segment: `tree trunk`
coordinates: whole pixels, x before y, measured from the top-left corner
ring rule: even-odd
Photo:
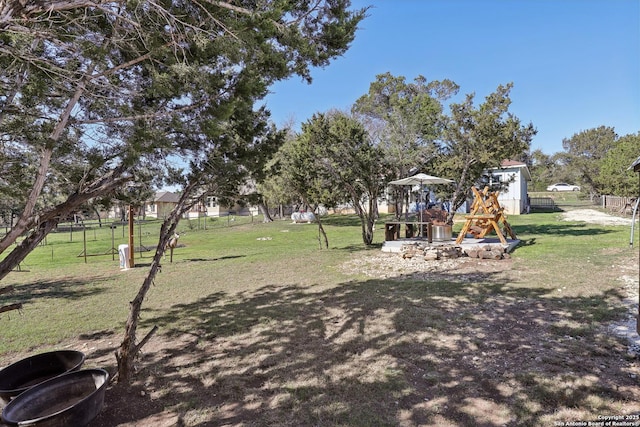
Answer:
[[[374,222],[370,221],[370,217],[368,218],[362,218],[362,233],[363,243],[368,246],[372,245],[373,239],[373,223]]]
[[[322,249],[322,244],[321,237],[324,241],[325,247],[327,250],[329,246],[328,242],[328,238],[321,221],[319,217],[320,216],[316,217],[318,223],[319,237],[320,249]]]
[[[356,193],[352,191],[351,196],[354,201],[354,205],[356,212],[360,218],[363,242],[366,246],[370,246],[373,242],[374,232],[374,227],[377,215],[377,193],[373,191],[369,191],[368,193],[366,209],[361,203]]]
[[[111,175],[109,174],[102,177],[85,187],[81,192],[77,192],[68,197],[66,201],[52,208],[31,220],[37,227],[32,230],[23,241],[12,250],[0,263],[0,281],[23,260],[44,238],[50,232],[57,226],[61,218],[68,215],[84,203],[98,196],[107,194],[123,184],[130,177],[124,175],[124,165],[112,171]]]
[[[403,212],[404,206],[404,200],[405,194],[404,187],[400,187],[395,189],[393,195],[394,199],[395,217],[396,220],[401,220]]]
[[[373,206],[372,213],[374,220],[380,219],[379,218],[380,216],[378,203],[376,201]]]
[[[457,181],[455,190],[451,198],[451,206],[450,211],[447,216],[446,223],[449,225],[453,225],[453,221],[455,214],[459,207],[463,204],[466,199],[466,196],[469,190],[469,187],[466,181],[470,165],[466,163],[459,180]]]
[[[269,212],[268,205],[267,207],[266,203],[260,202],[258,206],[259,211],[262,213],[263,217],[263,223],[266,223],[273,222],[273,218],[271,216]]]
[[[0,281],[4,278],[19,264],[24,260],[29,253],[35,249],[42,240],[58,225],[60,216],[41,222],[38,228],[32,230],[23,241],[14,248],[0,263]],[[61,216],[70,213],[71,209],[67,212],[61,212]]]
[[[99,226],[101,229],[102,225],[102,221],[99,210],[98,209],[94,204],[92,207],[94,212],[96,215],[98,219]]]
[[[317,215],[316,220],[318,224],[318,238],[320,249],[322,249],[322,240],[324,240],[325,247],[327,250],[329,246],[328,242],[328,238],[323,226],[319,215]],[[312,212],[316,210],[317,206],[313,207],[308,203],[306,199],[303,198],[302,202],[306,206],[305,210]]]
[[[452,196],[450,210],[447,214],[446,220],[446,224],[453,225],[453,220],[456,212],[461,205],[466,201],[467,197],[467,192],[460,188],[459,190],[457,187]]]
[[[12,244],[16,241],[18,237],[35,224],[35,219],[33,215],[36,204],[44,186],[49,169],[54,145],[59,139],[67,125],[72,112],[79,100],[85,89],[86,81],[89,77],[90,72],[80,82],[60,117],[58,122],[49,137],[49,141],[43,150],[40,159],[40,163],[37,171],[35,180],[23,211],[19,217],[15,227],[0,240],[0,253],[2,253]]]
[[[375,221],[371,213],[364,213],[364,211],[360,211],[363,213],[360,215],[361,225],[361,229],[362,233],[363,243],[368,246],[372,244],[373,240],[373,226]]]
[[[136,335],[142,304],[148,291],[153,283],[161,265],[161,260],[170,238],[174,234],[180,219],[182,215],[190,209],[198,200],[189,201],[192,194],[197,187],[195,182],[186,186],[181,195],[178,203],[164,221],[161,227],[159,241],[150,269],[134,300],[130,304],[130,312],[126,323],[124,337],[116,353],[118,382],[123,383],[129,383],[132,377],[135,361],[140,350],[145,341],[136,345]]]
[[[39,168],[36,174],[36,178],[29,195],[24,209],[22,213],[17,219],[15,226],[0,240],[0,253],[2,253],[12,244],[17,240],[19,236],[34,225],[35,221],[33,217],[33,213],[38,198],[44,185],[46,175],[48,171],[52,153],[52,148],[45,148],[41,155]]]
[[[375,211],[377,206],[377,202],[370,199],[368,203],[368,208],[367,212],[364,212],[364,209],[360,209],[361,213],[360,217],[361,221],[363,241],[365,245],[370,246],[373,242],[374,233],[375,215]]]
[[[160,244],[157,249],[148,274],[134,299],[130,304],[130,312],[126,324],[124,337],[116,353],[118,382],[125,383],[129,383],[134,369],[134,363],[140,348],[136,343],[136,334],[138,323],[143,301],[156,276],[160,266],[160,260],[164,250],[162,246],[163,235],[161,231]]]
[[[7,276],[16,266],[22,262],[31,251],[36,248],[41,241],[58,225],[61,216],[57,216],[40,223],[37,229],[32,230],[30,234],[0,262],[0,280]]]

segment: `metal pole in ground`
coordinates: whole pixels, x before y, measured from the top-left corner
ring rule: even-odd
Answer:
[[[112,224],[110,228],[111,228],[111,234],[112,246],[111,250],[112,256],[112,260],[115,260],[115,245],[114,236],[115,224]]]
[[[87,255],[86,236],[86,228],[83,223],[83,237],[84,259],[85,265],[87,262]]]
[[[128,243],[129,247],[129,252],[130,268],[134,268],[134,249],[135,251],[134,242],[134,218],[133,207],[129,204],[129,221],[128,225],[129,231],[129,239]]]
[[[637,324],[636,330],[639,335],[640,335],[640,267],[639,269],[639,283],[638,287],[639,301],[638,307]],[[639,164],[637,160],[634,166],[634,171],[638,172],[639,184],[640,187],[640,162]],[[639,266],[640,264],[640,250],[639,252]],[[640,193],[639,195],[639,201],[640,199]],[[640,156],[639,159],[640,161]]]

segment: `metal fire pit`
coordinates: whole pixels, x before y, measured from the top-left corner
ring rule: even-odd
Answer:
[[[14,426],[56,427],[80,427],[88,425],[100,412],[104,403],[104,396],[109,376],[104,369],[88,369],[67,373],[51,379],[29,389],[9,402],[2,412],[2,418],[5,423]]]
[[[432,228],[433,241],[448,241],[452,239],[452,227],[449,225],[433,225]]]
[[[84,362],[86,356],[82,352],[70,350],[60,350],[35,355],[21,360],[6,367],[0,371],[0,397],[3,401],[8,402],[13,398],[32,387],[44,381],[68,372],[78,370]]]

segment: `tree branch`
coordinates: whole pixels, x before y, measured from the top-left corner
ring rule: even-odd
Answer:
[[[0,313],[16,310],[18,310],[22,309],[22,304],[20,303],[14,303],[16,304],[12,304],[0,307]]]
[[[209,4],[215,6],[233,11],[246,15],[250,15],[249,16],[254,14],[254,12],[248,9],[233,5],[227,2],[220,1],[216,0],[203,0],[204,2]]]
[[[7,287],[0,288],[0,295],[4,294],[5,293],[13,292],[14,291],[14,287],[12,286],[5,286]]]
[[[205,103],[201,102],[199,103],[193,104],[178,108],[170,111],[158,112],[151,113],[131,116],[107,118],[90,120],[78,120],[74,123],[81,124],[89,124],[110,123],[126,121],[132,121],[144,119],[148,119],[164,117],[187,111],[193,110]]]
[[[153,327],[140,342],[136,345],[135,350],[135,354],[137,355],[141,350],[144,345],[148,342],[158,329],[158,325],[154,325]]]

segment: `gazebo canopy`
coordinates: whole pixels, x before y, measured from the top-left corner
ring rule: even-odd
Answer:
[[[436,184],[443,184],[452,183],[455,181],[447,179],[429,175],[423,173],[419,173],[415,175],[390,182],[389,184],[394,185],[405,186]]]

